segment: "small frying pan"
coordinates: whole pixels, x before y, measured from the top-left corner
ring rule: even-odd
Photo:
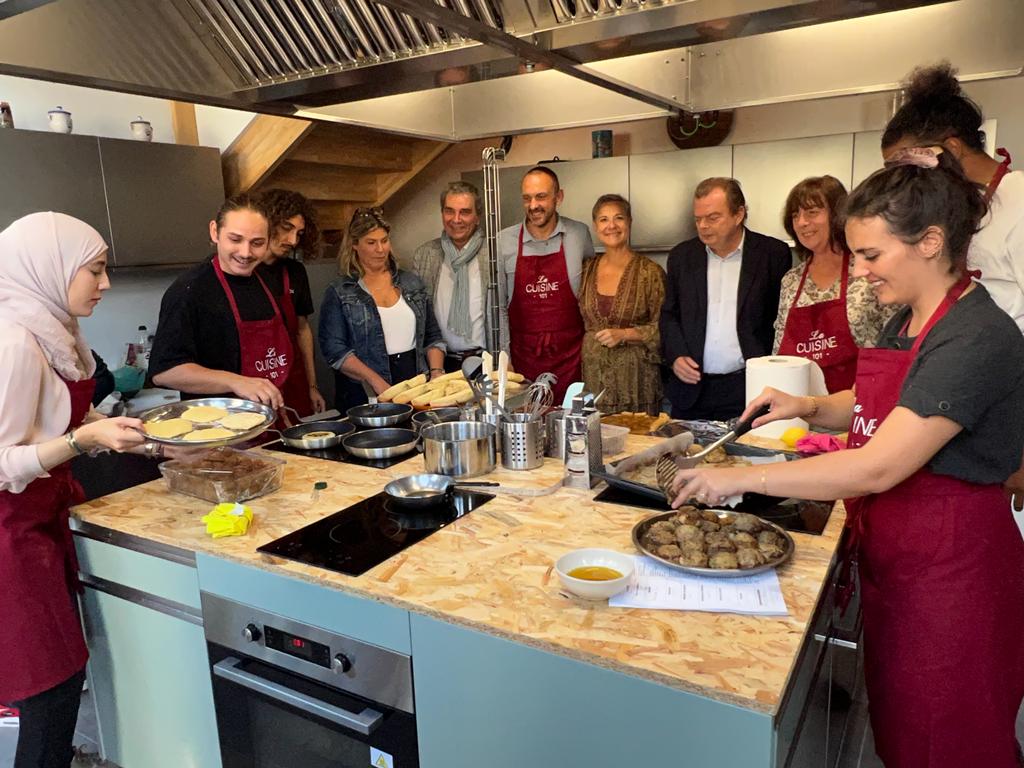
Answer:
[[[281,430],[273,430],[280,434],[282,442],[289,447],[304,450],[317,450],[336,447],[341,444],[344,437],[355,431],[355,426],[347,421],[321,421],[300,424]],[[315,432],[331,432],[330,436],[325,436],[306,438],[306,435]]]
[[[494,487],[500,484],[496,482],[457,482],[451,477],[445,475],[425,473],[399,478],[388,483],[384,489],[385,493],[397,504],[408,509],[428,508],[443,502],[456,487]]]

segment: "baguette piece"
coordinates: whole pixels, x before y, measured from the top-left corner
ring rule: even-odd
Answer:
[[[393,402],[403,404],[411,403],[414,398],[418,397],[428,391],[430,387],[429,383],[424,383],[404,390],[394,397]]]
[[[426,374],[421,374],[412,378],[395,384],[381,393],[378,397],[378,402],[387,402],[392,401],[395,396],[404,391],[426,382]]]
[[[508,371],[506,377],[508,383],[510,384],[514,382],[519,383],[523,382],[525,378],[523,374],[511,371]],[[490,377],[493,381],[498,381],[500,377],[498,372],[491,372]]]

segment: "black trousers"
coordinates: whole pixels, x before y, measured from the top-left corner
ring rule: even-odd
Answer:
[[[365,404],[369,401],[361,382],[354,381],[338,371],[335,371],[335,408],[344,414],[349,408]],[[389,368],[388,382],[392,384],[417,376],[416,349],[411,350],[388,356]]]
[[[673,405],[671,416],[675,419],[726,421],[740,416],[745,407],[745,370],[724,374],[702,374],[700,391],[697,399],[689,408],[680,409]]]
[[[55,687],[14,704],[20,711],[19,733],[14,768],[68,768],[73,758],[73,739],[76,726],[85,674],[83,669]]]
[[[481,348],[476,350],[469,350],[464,352],[446,353],[443,364],[446,373],[449,373],[461,371],[463,361],[468,357],[481,355],[483,351]]]

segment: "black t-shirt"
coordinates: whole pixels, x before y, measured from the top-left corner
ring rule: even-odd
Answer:
[[[314,307],[308,277],[304,264],[292,258],[279,258],[271,265],[259,265],[258,270],[276,299],[283,295],[283,273],[287,269],[290,282],[291,296],[297,317],[308,317],[314,313]]]
[[[936,473],[982,484],[1001,483],[1020,466],[1024,441],[1024,337],[1012,319],[995,304],[983,286],[976,284],[973,291],[959,300],[929,332],[912,364],[902,387],[899,404],[922,417],[942,415],[964,428],[932,458],[928,466]],[[880,336],[878,347],[909,350],[915,339],[898,336],[910,313],[908,308],[899,312],[887,323]]]
[[[240,347],[237,329],[230,305],[214,270],[212,259],[208,259],[177,278],[164,294],[150,357],[149,372],[151,377],[181,364],[194,363],[210,369],[240,373]],[[273,318],[274,308],[256,276],[242,277],[225,274],[227,282],[231,289],[242,321]],[[182,392],[182,399],[214,396]]]

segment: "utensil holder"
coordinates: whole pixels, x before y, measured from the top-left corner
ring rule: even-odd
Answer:
[[[544,424],[541,419],[532,419],[526,414],[513,413],[501,420],[501,463],[504,468],[514,470],[529,470],[543,465],[545,444],[544,439],[545,433]]]
[[[545,455],[564,462],[565,456],[566,432],[565,410],[558,409],[548,413],[545,424],[546,433],[545,446]]]
[[[493,425],[497,436],[496,443],[496,449],[498,453],[502,453],[502,418],[499,414],[495,412],[488,416],[482,410],[478,409],[478,413],[474,420]]]

